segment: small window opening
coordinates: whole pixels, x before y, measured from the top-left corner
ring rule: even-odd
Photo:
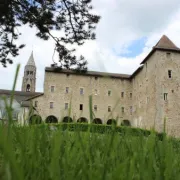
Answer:
[[[68,103],[65,103],[65,110],[69,109],[68,108]]]
[[[71,75],[67,74],[66,73],[66,77],[69,77]]]
[[[172,70],[168,70],[168,77],[171,78],[172,78]]]
[[[95,76],[95,80],[98,80],[98,78],[99,77]]]
[[[80,110],[83,110],[83,104],[80,104]]]
[[[98,93],[97,89],[95,89],[95,95],[99,94]]]
[[[29,71],[27,71],[26,74],[29,75]]]
[[[38,105],[38,101],[35,101],[35,105],[33,106],[37,107]]]
[[[168,93],[164,93],[164,100],[167,101],[168,99]]]
[[[30,92],[30,84],[27,84],[26,88],[26,92]]]
[[[124,98],[124,92],[121,92],[121,97]]]
[[[132,105],[131,107],[130,105],[130,115],[132,115],[133,109]]]
[[[51,92],[54,92],[55,87],[53,86],[51,86]]]
[[[111,112],[111,106],[108,106],[108,112]]]
[[[83,88],[80,88],[80,95],[83,95],[84,93]]]
[[[149,101],[149,97],[146,98],[146,102],[148,105]]]
[[[108,90],[108,96],[111,96],[111,92],[112,91]]]
[[[170,58],[171,54],[170,52],[167,52],[166,55],[167,58]]]
[[[52,102],[50,102],[50,109],[53,109],[54,107],[54,103]]]
[[[121,110],[122,114],[124,114],[124,107],[122,107]]]
[[[66,87],[66,94],[70,93],[69,92],[69,87]]]
[[[97,111],[97,105],[94,105],[94,111]]]
[[[130,99],[132,99],[132,93],[130,93]]]

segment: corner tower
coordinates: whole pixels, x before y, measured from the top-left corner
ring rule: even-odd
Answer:
[[[35,92],[36,86],[36,67],[33,55],[33,52],[32,52],[28,61],[25,67],[24,71],[24,75],[22,85],[22,91],[27,92]]]

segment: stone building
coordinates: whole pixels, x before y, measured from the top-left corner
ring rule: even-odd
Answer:
[[[22,83],[22,87],[21,91],[15,91],[13,96],[14,98],[12,104],[13,111],[12,115],[12,119],[15,121],[17,121],[18,120],[20,124],[28,123],[29,120],[28,117],[30,113],[31,106],[31,102],[26,100],[28,99],[40,95],[43,93],[35,92],[36,82],[36,67],[33,56],[33,51],[25,67],[24,71],[24,75]],[[5,104],[5,100],[6,100],[8,105],[10,104],[10,100],[12,95],[12,91],[10,90],[6,90],[0,89],[0,120],[3,119],[5,120],[9,118],[8,117],[6,110]],[[32,109],[34,109],[35,114],[36,112],[35,108],[32,107]]]
[[[180,136],[179,127],[180,129],[180,105],[179,101],[180,97],[179,93],[180,89],[180,50],[165,34],[152,49],[142,62],[140,67],[131,75],[89,71],[82,73],[70,70],[62,70],[56,67],[45,67],[44,93],[38,93],[31,97],[26,99],[29,103],[31,101],[36,111],[36,116],[40,116],[42,120],[49,123],[54,122],[65,122],[69,121],[80,122],[90,122],[90,118],[95,123],[110,124],[115,122],[119,125],[123,123],[137,127],[145,128],[149,129],[153,127],[159,131],[163,131],[165,119],[166,121],[166,130],[171,135]],[[29,91],[29,84],[30,86],[30,91],[35,91],[36,70],[34,61],[32,61],[33,57],[31,54],[30,61],[25,68],[25,72],[23,80],[22,91]],[[27,71],[32,72],[34,74],[27,74]],[[90,97],[92,97],[92,104],[91,102]]]
[[[33,52],[32,52],[30,57],[25,67],[24,71],[24,75],[22,85],[22,89],[20,90],[27,92],[35,92],[36,86],[36,67],[33,55]]]

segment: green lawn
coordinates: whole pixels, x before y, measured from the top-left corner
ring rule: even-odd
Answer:
[[[180,179],[180,142],[175,139],[165,137],[160,140],[158,136],[154,133],[145,136],[141,133],[135,135],[129,130],[123,134],[114,130],[116,128],[110,127],[111,131],[100,133],[96,132],[82,131],[78,129],[71,131],[60,128],[56,128],[56,130],[50,130],[49,126],[45,125],[22,127],[12,127],[8,128],[1,125],[0,128],[0,180],[44,180],[75,179],[80,180],[93,179],[123,179],[127,180],[136,179],[173,179],[171,180]]]

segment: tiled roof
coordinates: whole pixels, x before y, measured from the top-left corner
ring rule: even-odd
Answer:
[[[171,51],[180,53],[180,49],[165,35],[164,34],[155,46],[154,46],[150,52],[141,63],[142,64],[144,64],[149,58],[156,50],[167,51]]]
[[[19,91],[15,91],[14,94],[14,99],[16,99],[20,104],[22,101],[26,101],[26,100],[31,98],[35,96],[41,95],[44,93],[36,92],[27,92]],[[0,97],[4,96],[8,98],[11,97],[12,92],[13,91],[9,90],[0,89]]]
[[[166,35],[163,35],[156,45],[155,44],[154,48],[160,48],[169,49],[180,50]]]
[[[130,75],[124,74],[112,73],[102,72],[92,71],[80,72],[73,70],[69,70],[61,69],[57,67],[46,67],[45,70],[47,72],[61,73],[70,74],[82,75],[87,76],[91,76],[104,77],[119,78],[126,78],[126,79],[130,78]]]

